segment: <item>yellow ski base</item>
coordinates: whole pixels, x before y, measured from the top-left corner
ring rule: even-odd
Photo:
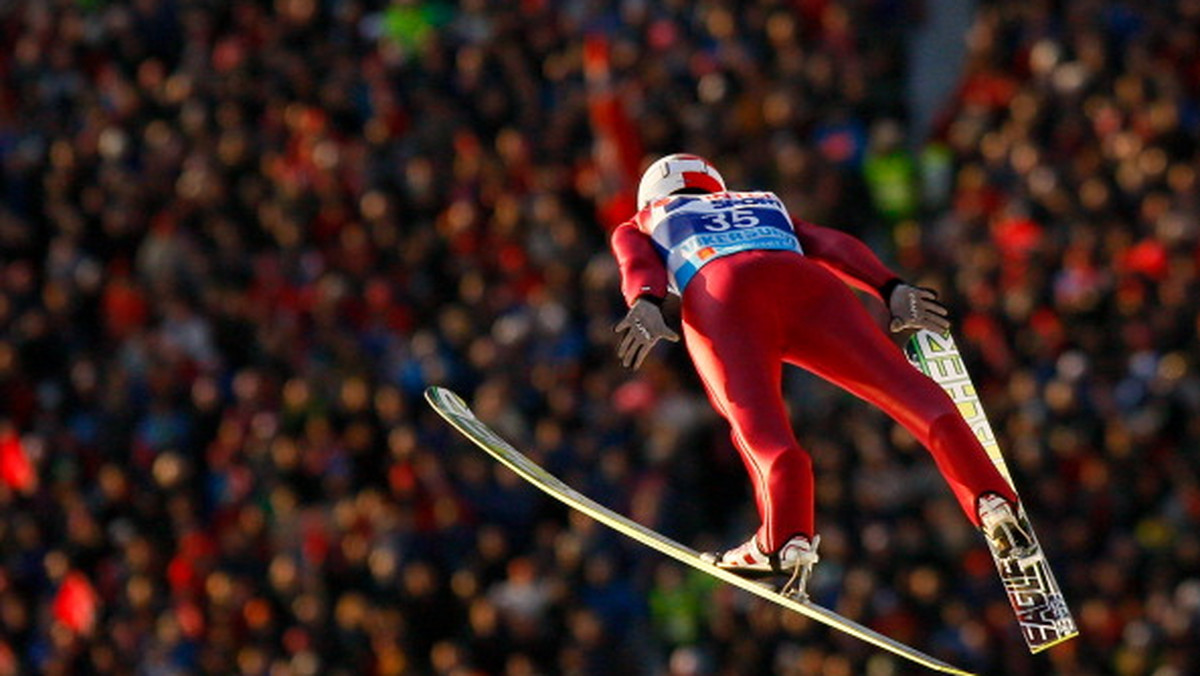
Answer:
[[[1031,653],[1036,654],[1065,642],[1077,637],[1079,633],[1077,629],[1071,633],[1063,635],[1053,641],[1030,648]]]
[[[576,491],[517,450],[476,417],[464,401],[450,390],[434,386],[426,389],[425,396],[434,410],[476,445],[524,479],[552,497],[625,535],[678,561],[727,583],[926,668],[943,673],[970,676],[972,672],[958,668],[875,631],[810,601],[784,596],[768,585],[747,579],[702,560],[697,552],[667,537],[605,507]]]

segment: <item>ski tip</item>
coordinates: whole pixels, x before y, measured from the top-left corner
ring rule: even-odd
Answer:
[[[424,395],[426,402],[436,409],[437,408],[441,390],[438,386],[429,386],[424,389]]]
[[[427,387],[424,392],[427,401],[431,407],[444,417],[454,417],[472,419],[476,417],[465,400],[450,389],[436,385]]]
[[[425,388],[424,395],[427,401],[435,406],[447,401],[462,401],[462,398],[448,388],[436,385],[430,385]]]

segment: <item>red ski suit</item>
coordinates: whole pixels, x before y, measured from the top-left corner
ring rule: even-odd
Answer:
[[[977,525],[976,500],[982,493],[995,492],[1016,504],[1017,498],[942,388],[912,367],[897,346],[885,334],[845,282],[878,295],[896,276],[861,241],[838,231],[792,219],[773,193],[724,192],[711,195],[667,197],[647,206],[613,232],[611,244],[622,275],[622,294],[629,305],[642,296],[662,299],[669,291],[680,294],[684,341],[713,405],[731,424],[732,437],[751,478],[762,523],[757,535],[761,548],[772,553],[795,534],[814,535],[815,491],[811,458],[795,439],[782,396],[782,367],[785,362],[802,367],[879,407],[913,434],[929,450],[971,522]]]

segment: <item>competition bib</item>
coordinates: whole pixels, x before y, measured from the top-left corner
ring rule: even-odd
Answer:
[[[680,294],[699,269],[712,260],[735,253],[750,250],[787,250],[802,253],[789,216],[778,197],[768,192],[727,192],[711,195],[681,196],[673,198],[653,207],[648,232],[665,259],[672,290]]]

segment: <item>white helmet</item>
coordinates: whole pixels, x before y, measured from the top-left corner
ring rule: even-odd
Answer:
[[[722,192],[726,189],[724,180],[715,168],[703,158],[693,154],[677,153],[662,157],[649,166],[641,177],[638,192],[638,205],[639,209],[660,198],[688,189],[704,193]]]

